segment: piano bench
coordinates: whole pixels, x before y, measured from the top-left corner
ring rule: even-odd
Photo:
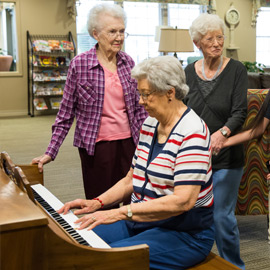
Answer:
[[[204,261],[190,268],[187,269],[190,270],[230,270],[239,270],[241,269],[237,267],[219,256],[211,252],[210,253]]]

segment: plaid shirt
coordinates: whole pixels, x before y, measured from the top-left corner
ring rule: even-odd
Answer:
[[[68,73],[63,96],[59,110],[54,124],[52,127],[52,137],[46,152],[54,160],[73,122],[76,117],[76,125],[73,145],[80,148],[86,148],[88,155],[94,155],[94,151],[96,140],[98,135],[103,107],[105,82],[104,73],[103,69],[98,61],[95,46],[91,50],[74,57],[71,61]],[[134,66],[134,62],[130,56],[120,50],[117,55],[117,68],[118,74],[123,90],[126,107],[132,136],[135,144],[137,144],[139,136],[139,131],[143,122],[147,116],[147,114],[144,109],[139,103],[139,96],[137,90],[137,83],[135,79],[131,78],[131,70]]]

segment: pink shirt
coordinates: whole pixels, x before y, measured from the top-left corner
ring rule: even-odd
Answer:
[[[131,132],[125,103],[124,98],[122,86],[118,76],[117,71],[113,73],[104,67],[103,66],[105,78],[105,91],[103,109],[101,119],[101,123],[97,139],[97,141],[109,141],[130,138],[131,136]]]

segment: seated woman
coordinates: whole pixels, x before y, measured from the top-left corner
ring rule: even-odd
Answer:
[[[82,208],[74,214],[87,214],[76,221],[80,229],[87,228],[93,230],[112,247],[125,247],[144,243],[149,246],[150,256],[150,269],[185,269],[202,261],[207,257],[214,243],[212,174],[211,159],[210,133],[204,121],[196,115],[194,111],[186,106],[182,101],[189,89],[185,82],[185,74],[180,63],[174,56],[160,56],[143,61],[132,69],[132,75],[138,82],[138,89],[140,96],[140,102],[149,114],[141,129],[139,142],[128,174],[110,189],[93,200],[78,199],[67,203],[60,209],[59,213],[67,213],[70,208]],[[103,207],[107,207],[124,201],[127,196],[131,196],[132,203],[116,209],[97,211]]]

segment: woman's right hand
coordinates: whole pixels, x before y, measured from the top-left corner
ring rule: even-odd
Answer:
[[[74,214],[77,215],[95,212],[96,210],[100,209],[101,205],[99,201],[95,200],[76,199],[76,200],[65,203],[64,206],[57,211],[59,214],[64,213],[62,214],[67,214],[70,209],[78,208],[79,210],[74,211]]]
[[[43,165],[44,165],[52,161],[52,158],[48,155],[44,154],[40,156],[33,159],[31,163],[32,164],[38,164],[39,173],[40,172],[44,171],[43,170]]]

